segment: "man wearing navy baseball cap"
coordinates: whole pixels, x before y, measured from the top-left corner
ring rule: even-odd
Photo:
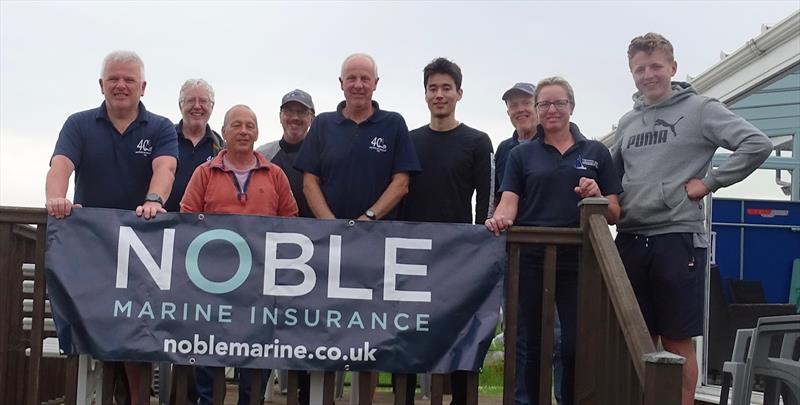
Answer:
[[[294,168],[294,162],[306,137],[308,130],[315,115],[313,100],[310,94],[300,89],[294,89],[283,96],[280,107],[279,118],[283,131],[282,139],[265,144],[256,150],[261,153],[269,160],[283,169],[289,180],[291,188],[298,205],[300,217],[313,217],[303,193],[303,173]]]

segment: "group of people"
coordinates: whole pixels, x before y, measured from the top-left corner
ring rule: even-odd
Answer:
[[[660,341],[666,350],[686,358],[682,372],[682,404],[693,404],[698,372],[692,337],[702,335],[707,244],[703,197],[720,188],[741,181],[759,166],[773,150],[772,142],[759,129],[730,111],[720,101],[698,95],[689,83],[671,81],[677,70],[671,43],[660,34],[650,33],[632,39],[628,47],[629,68],[638,91],[634,94],[634,108],[619,120],[615,143],[610,152],[601,143],[586,139],[570,118],[576,104],[572,87],[561,78],[544,79],[532,90],[531,109],[535,108],[539,123],[531,138],[519,132],[498,149],[498,158],[507,155],[503,177],[499,181],[502,197],[492,218],[487,219],[485,226],[496,234],[512,225],[574,227],[580,222],[577,205],[581,198],[602,196],[608,199],[607,222],[616,223],[618,234],[615,241],[654,344]],[[520,286],[535,294],[520,294],[518,370],[522,372],[515,391],[516,404],[534,403],[538,397],[541,301],[542,249],[532,246],[521,251]],[[558,314],[561,322],[562,404],[573,404],[578,251],[570,248],[558,249],[555,291]],[[711,160],[718,146],[734,151],[719,167],[711,168]],[[512,148],[500,154],[504,145]]]
[[[571,85],[561,77],[549,77],[536,84],[519,82],[502,95],[515,133],[499,145],[495,156],[489,135],[456,120],[456,105],[463,97],[461,68],[446,58],[436,58],[423,69],[423,86],[431,122],[410,132],[401,114],[384,110],[372,99],[379,80],[376,62],[367,54],[351,54],[342,63],[339,81],[344,98],[334,111],[316,114],[311,95],[302,90],[292,90],[281,99],[279,118],[284,132],[280,139],[255,149],[259,136],[257,116],[247,105],[235,105],[226,112],[220,136],[207,125],[214,106],[214,90],[204,79],[188,79],[180,89],[178,104],[183,119],[177,124],[146,110],[140,99],[145,91],[144,64],[134,52],[118,51],[105,57],[99,83],[105,100],[100,107],[69,116],[59,135],[46,181],[47,213],[61,219],[77,206],[129,209],[146,219],[168,211],[310,217],[323,219],[392,220],[482,224],[497,234],[512,225],[571,227],[579,225],[578,202],[587,196],[608,198],[607,221],[618,226],[617,244],[650,333],[670,351],[687,358],[683,382],[683,404],[692,404],[697,370],[690,338],[702,334],[703,294],[706,240],[701,199],[710,192],[741,180],[761,164],[773,147],[767,137],[716,100],[697,95],[688,83],[671,82],[677,68],[671,44],[661,35],[650,33],[633,39],[628,49],[629,66],[637,88],[634,109],[621,119],[613,153],[600,143],[586,138],[570,119],[577,101]],[[542,249],[528,246],[522,253],[517,371],[516,404],[536,403],[538,396],[541,318]],[[560,396],[562,404],[573,404],[578,250],[558,249],[556,298],[561,327],[563,374]],[[148,364],[126,362],[132,404],[150,403],[141,395]],[[211,403],[212,370],[197,366],[195,387],[201,404]],[[466,372],[452,373],[453,405],[466,403]],[[724,164],[709,171],[711,157],[718,146],[735,151]],[[247,377],[240,379],[240,405],[259,394]],[[69,177],[75,172],[74,202],[66,198]],[[301,401],[308,401],[307,379],[301,379]],[[414,377],[407,386],[409,403],[413,403]]]

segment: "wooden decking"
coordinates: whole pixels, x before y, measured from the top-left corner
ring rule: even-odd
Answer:
[[[387,389],[379,388],[374,400],[373,405],[394,405],[394,400],[392,394]],[[224,403],[227,405],[236,405],[238,397],[237,388],[235,384],[227,383],[227,392]],[[500,405],[502,402],[502,395],[486,395],[480,394],[478,402],[481,405]],[[286,405],[286,395],[279,394],[276,387],[271,402],[265,402],[265,404],[282,405]],[[335,400],[337,405],[346,405],[350,404],[350,388],[345,386],[343,398]],[[415,398],[415,405],[429,405],[431,400],[425,399],[421,399],[418,392]],[[445,395],[442,402],[444,404],[450,404],[450,395]],[[151,405],[158,405],[158,400],[155,398],[151,398]]]

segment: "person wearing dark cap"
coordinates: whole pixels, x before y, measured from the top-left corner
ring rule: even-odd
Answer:
[[[299,210],[298,216],[314,218],[303,192],[303,173],[294,168],[294,162],[305,139],[311,123],[315,115],[315,110],[312,98],[310,94],[300,89],[296,89],[287,93],[282,97],[279,114],[279,118],[283,131],[281,139],[273,141],[261,146],[257,150],[273,163],[282,168],[287,176]],[[305,372],[299,372],[299,404],[304,405],[309,404],[309,375]],[[281,393],[287,389],[288,374],[284,370],[280,370],[279,377]]]
[[[279,118],[283,131],[282,138],[259,147],[257,151],[261,153],[269,160],[283,169],[289,179],[290,185],[298,205],[300,217],[314,217],[308,206],[306,199],[303,193],[303,173],[294,168],[294,162],[306,137],[310,124],[314,118],[315,112],[312,96],[301,89],[295,89],[284,95],[281,102]]]
[[[519,82],[503,93],[502,98],[506,105],[508,115],[512,125],[515,129],[511,137],[501,142],[497,149],[495,156],[494,197],[490,206],[490,212],[499,202],[499,187],[502,182],[507,159],[512,149],[518,145],[530,140],[535,136],[538,119],[534,104],[533,96],[535,89],[535,85],[524,82]]]
[[[512,149],[533,139],[538,121],[534,100],[535,85],[525,82],[518,82],[504,92],[501,98],[506,105],[509,118],[512,125],[515,129],[511,137],[501,142],[498,147],[494,157],[493,195],[489,205],[490,218],[500,200],[499,188],[502,183],[507,160]],[[525,405],[529,403],[525,382],[526,376],[524,372],[524,366],[527,355],[527,321],[525,317],[527,313],[519,310],[517,341],[516,378],[514,392],[515,405]],[[527,295],[521,295],[520,300],[528,299]],[[528,273],[520,274],[524,277]]]

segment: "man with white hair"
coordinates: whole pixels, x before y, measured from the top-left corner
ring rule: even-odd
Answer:
[[[180,89],[178,104],[183,118],[175,126],[178,141],[179,157],[175,178],[169,200],[165,203],[165,207],[168,212],[176,212],[180,210],[179,204],[183,196],[186,187],[195,169],[204,162],[209,161],[221,150],[224,145],[222,138],[217,132],[212,130],[208,123],[215,104],[213,87],[204,79],[187,79]]]
[[[365,54],[354,54],[344,60],[339,81],[346,100],[338,104],[337,111],[323,113],[315,118],[307,137],[295,162],[295,167],[304,173],[303,189],[310,209],[317,218],[328,219],[341,218],[367,220],[395,219],[395,208],[408,191],[409,173],[421,171],[420,165],[409,137],[406,124],[402,116],[395,112],[381,110],[372,96],[377,87],[378,80],[376,64],[370,56]]]
[[[295,161],[295,168],[304,173],[303,189],[309,208],[317,219],[355,219],[367,221],[382,219],[395,219],[397,205],[408,192],[410,173],[419,172],[421,168],[403,117],[395,112],[381,110],[372,97],[378,82],[377,67],[372,57],[365,54],[352,54],[343,61],[339,80],[345,99],[334,112],[325,112],[316,117]],[[372,392],[377,382],[377,374],[372,374]]]
[[[59,135],[46,179],[46,206],[48,214],[60,219],[69,215],[72,209],[80,206],[134,210],[146,219],[154,218],[159,212],[165,212],[163,205],[170,195],[176,166],[178,152],[175,129],[170,120],[147,111],[140,100],[145,90],[144,65],[139,55],[129,51],[115,51],[104,58],[99,84],[105,100],[100,107],[73,114],[66,121]],[[125,362],[132,405],[149,404],[149,363]],[[75,171],[74,202],[67,198],[68,181]]]

